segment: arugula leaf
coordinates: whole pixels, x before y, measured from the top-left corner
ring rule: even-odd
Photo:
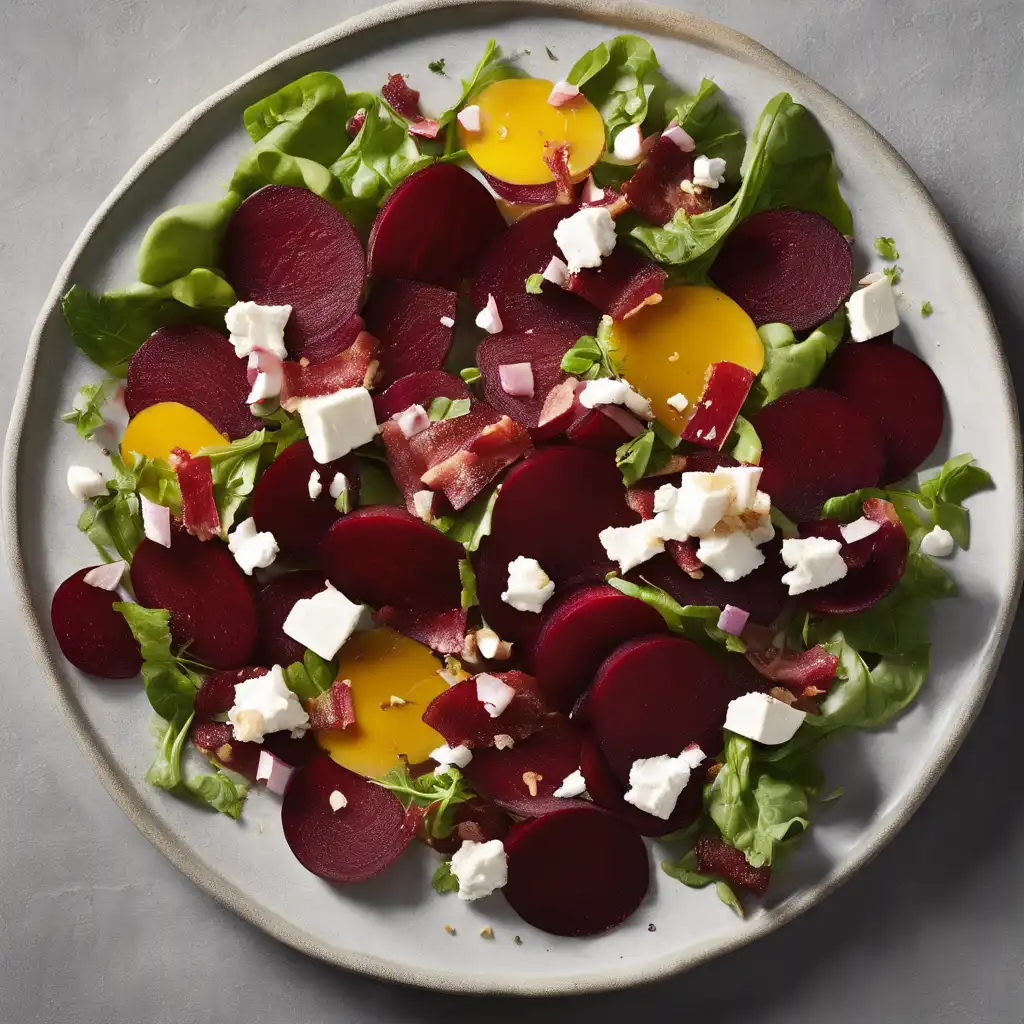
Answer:
[[[267,435],[267,443],[273,442],[275,446],[273,458],[277,457],[292,444],[306,438],[306,432],[298,415],[288,413],[280,407],[270,412],[260,412],[260,418],[269,426],[276,426],[276,430]]]
[[[442,895],[459,892],[459,885],[458,878],[451,872],[451,857],[442,860],[434,872],[431,880],[431,884],[435,892]]]
[[[526,293],[531,294],[538,295],[542,294],[544,277],[539,273],[535,273],[528,276],[525,281],[525,289]]]
[[[196,319],[223,327],[223,311],[235,303],[235,295],[229,283],[210,269],[197,269],[158,288],[140,284],[98,295],[74,285],[61,300],[61,308],[75,344],[89,359],[115,377],[125,377],[130,358],[146,339],[160,327]]]
[[[482,375],[479,369],[475,365],[461,369],[459,372],[462,379],[468,386],[476,383],[482,379]]]
[[[927,300],[922,302],[920,311],[922,317],[929,317],[934,311],[931,301]]]
[[[739,462],[751,465],[755,465],[759,463],[762,452],[761,442],[752,423],[741,415],[738,415],[725,447],[731,456]]]
[[[785,393],[811,386],[820,374],[828,359],[842,341],[846,325],[845,310],[841,308],[831,319],[811,332],[805,339],[798,341],[790,328],[783,324],[766,324],[757,329],[764,348],[765,359],[763,368],[752,388],[744,408],[752,415]]]
[[[726,162],[726,179],[730,182],[738,182],[741,163],[746,143],[745,137],[736,118],[725,109],[721,92],[718,86],[709,79],[703,78],[695,95],[684,95],[670,100],[666,106],[666,120],[673,120],[693,138],[699,153],[705,156],[723,158]]]
[[[330,690],[338,674],[338,662],[325,660],[313,651],[306,649],[301,662],[295,662],[283,669],[286,685],[303,701],[308,701]]]
[[[468,554],[477,551],[483,539],[490,534],[494,508],[501,490],[500,483],[492,491],[481,494],[455,516],[454,521],[447,531],[448,536],[462,544]]]
[[[459,768],[449,767],[439,774],[428,773],[413,780],[407,765],[403,764],[394,768],[383,776],[373,781],[394,793],[406,808],[413,804],[426,809],[423,825],[424,831],[435,838],[444,838],[451,834],[454,827],[454,807],[473,798],[475,794],[465,784]]]
[[[470,410],[470,399],[466,398],[460,399],[453,399],[445,397],[438,397],[432,400],[427,411],[430,422],[459,418],[468,414]]]
[[[105,405],[113,396],[120,385],[116,378],[108,377],[101,381],[83,385],[74,400],[72,410],[62,415],[63,422],[74,424],[80,437],[86,440],[90,440],[95,432],[103,427],[105,422],[103,411]]]
[[[900,255],[897,249],[893,237],[882,237],[875,238],[873,245],[876,252],[884,259],[890,262],[894,262],[898,260]]]
[[[656,421],[641,434],[620,446],[616,452],[616,465],[621,471],[624,484],[629,487],[645,476],[656,472],[666,465],[674,449],[678,446],[680,438]]]

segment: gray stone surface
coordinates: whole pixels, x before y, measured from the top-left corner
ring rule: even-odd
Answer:
[[[958,757],[917,816],[877,860],[823,904],[773,937],[677,979],[648,989],[571,1001],[449,1000],[339,973],[275,943],[203,897],[136,833],[87,768],[30,656],[5,578],[0,587],[0,686],[0,1023],[169,1024],[198,1021],[295,1022],[509,1021],[525,1011],[538,1021],[636,1018],[779,1022],[977,1022],[1011,1024],[1024,1020],[1024,832],[1017,761],[1024,707],[1018,667],[1024,636],[1018,628],[988,703]],[[8,0],[0,9],[0,91],[6,128],[0,154],[0,279],[3,283],[0,406],[9,408],[28,333],[60,263],[89,215],[143,149],[187,108],[281,48],[371,5],[363,0],[219,0]],[[1021,140],[1024,135],[1024,6],[1017,0],[845,0],[692,0],[689,9],[746,31],[846,100],[889,138],[923,178],[963,243],[994,308],[1019,383],[1024,379],[1024,271]]]

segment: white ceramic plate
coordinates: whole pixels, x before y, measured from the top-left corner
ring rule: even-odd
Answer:
[[[333,963],[389,979],[451,990],[532,994],[599,990],[648,981],[701,962],[773,930],[822,898],[883,847],[919,804],[964,738],[994,674],[1018,595],[1021,535],[1021,453],[1012,385],[986,304],[959,249],[919,181],[882,138],[834,97],[745,36],[678,12],[646,4],[575,0],[508,3],[420,0],[378,9],[300,44],[218,93],[183,118],[145,154],[90,221],[62,269],[32,336],[5,453],[4,519],[9,557],[33,644],[79,739],[114,799],[148,839],[191,879],[235,912],[285,942]],[[962,595],[938,606],[931,676],[918,703],[890,729],[838,739],[825,757],[830,784],[843,784],[846,798],[822,812],[805,845],[775,880],[765,906],[741,922],[710,891],[691,891],[656,870],[646,903],[624,926],[596,939],[570,940],[544,935],[518,920],[499,896],[473,905],[433,895],[428,883],[433,855],[419,847],[380,878],[358,888],[335,889],[303,870],[280,835],[277,798],[254,792],[240,823],[197,811],[142,782],[153,751],[148,703],[140,687],[83,678],[60,657],[49,629],[49,602],[57,583],[95,556],[74,526],[79,509],[64,487],[65,467],[88,457],[81,441],[58,420],[82,382],[97,375],[71,345],[57,302],[71,281],[97,290],[133,280],[133,260],[143,231],[156,214],[172,204],[215,197],[249,143],[240,119],[245,106],[312,69],[335,70],[353,88],[377,89],[396,70],[413,72],[428,110],[446,107],[458,77],[469,70],[492,35],[508,50],[529,49],[522,65],[537,75],[556,77],[582,52],[622,29],[648,36],[670,77],[691,87],[707,74],[719,83],[749,129],[766,98],[785,88],[815,113],[832,137],[855,219],[862,267],[877,234],[897,237],[904,269],[905,322],[899,341],[919,351],[940,376],[949,405],[948,427],[933,464],[952,453],[972,451],[998,482],[998,490],[971,499],[974,544],[952,562]],[[453,78],[446,81],[426,73],[426,62],[444,55]],[[925,322],[916,313],[923,298],[933,299],[937,312]],[[437,957],[438,945],[458,942],[454,956]],[[476,937],[485,924],[494,925],[496,941]],[[453,939],[441,929],[450,922],[459,932]],[[551,64],[545,45],[562,60]]]

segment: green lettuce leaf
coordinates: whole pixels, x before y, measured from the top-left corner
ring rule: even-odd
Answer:
[[[461,598],[461,607],[466,610],[478,605],[477,582],[471,559],[466,558],[459,561],[459,574],[462,587]]]
[[[708,157],[717,157],[726,160],[726,180],[733,183],[740,180],[740,168],[746,144],[746,139],[736,118],[724,108],[722,92],[715,83],[705,78],[701,82],[696,95],[684,95],[670,100],[666,106],[666,120],[673,120],[695,140],[697,152]]]
[[[459,892],[459,885],[458,878],[451,872],[451,858],[445,858],[439,864],[432,875],[431,884],[435,892],[442,895]]]
[[[744,914],[741,902],[735,892],[729,884],[717,876],[700,872],[697,868],[697,857],[695,849],[691,849],[674,861],[667,860],[661,862],[662,870],[671,877],[691,888],[702,889],[713,884],[720,900],[736,912],[742,918]]]
[[[460,399],[453,399],[445,397],[438,397],[432,400],[427,410],[430,421],[435,422],[443,420],[459,418],[468,414],[470,410],[470,399],[466,398]]]
[[[471,799],[476,795],[466,786],[459,768],[449,767],[438,775],[429,772],[414,779],[405,764],[395,767],[383,776],[373,781],[394,793],[406,808],[413,804],[426,809],[423,825],[424,832],[436,838],[444,838],[451,834],[454,827],[454,807]]]
[[[754,465],[759,463],[762,452],[762,447],[760,439],[752,423],[743,416],[738,415],[724,449],[738,462]]]
[[[262,461],[266,460],[265,450],[268,443],[276,448],[276,436],[265,430],[256,430],[246,437],[234,441],[227,445],[203,448],[196,454],[210,457],[214,496],[220,517],[222,538],[226,538],[238,515],[239,511],[252,492]]]
[[[602,319],[597,336],[581,336],[572,348],[567,351],[560,362],[563,372],[588,380],[618,376],[610,355],[608,328]]]
[[[95,432],[104,426],[103,408],[121,385],[117,378],[107,377],[103,381],[82,385],[73,403],[73,408],[61,417],[64,422],[74,424],[80,437],[87,440],[91,439]]]
[[[471,366],[463,368],[459,372],[460,376],[467,385],[471,385],[478,382],[482,379],[482,375],[479,369],[475,366]]]
[[[446,531],[449,537],[461,544],[469,554],[477,551],[482,541],[491,531],[493,513],[501,488],[500,484],[491,490],[480,495],[455,516],[453,521]]]
[[[674,450],[678,446],[680,438],[656,421],[641,434],[620,446],[616,451],[616,465],[620,470],[625,486],[631,486],[647,475],[655,474],[666,465]]]
[[[282,670],[286,684],[302,701],[308,701],[330,690],[338,674],[337,662],[324,659],[308,648],[304,653],[302,661],[293,663]]]
[[[292,444],[306,438],[306,433],[300,418],[297,414],[291,414],[280,408],[267,412],[261,412],[260,417],[269,428],[274,428],[267,436],[267,443],[273,442],[274,446],[273,459],[277,457]]]
[[[900,254],[897,249],[893,237],[882,237],[875,238],[873,245],[876,252],[884,259],[890,262],[894,262],[899,259]]]
[[[379,504],[405,506],[405,500],[390,474],[386,465],[367,458],[359,458],[360,476],[359,501],[360,507]]]

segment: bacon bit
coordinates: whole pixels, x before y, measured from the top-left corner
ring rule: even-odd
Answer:
[[[310,727],[315,729],[332,730],[344,730],[356,722],[353,696],[350,681],[346,679],[335,680],[329,690],[310,700],[307,705]]]
[[[331,358],[313,365],[304,360],[297,362],[287,361],[283,364],[284,376],[279,403],[286,411],[294,412],[303,398],[322,396],[347,388],[366,386],[367,379],[372,380],[377,371],[373,366],[380,343],[375,337],[362,329],[362,320],[355,316],[358,322],[359,332],[352,344]]]
[[[488,925],[483,928],[480,932],[480,937],[487,939],[494,939],[494,931],[492,926]]]
[[[173,448],[170,457],[170,465],[177,475],[182,498],[182,520],[187,532],[202,541],[207,541],[220,534],[221,524],[213,490],[212,465],[209,456],[193,456],[181,448]]]
[[[672,138],[664,135],[658,136],[655,144],[645,159],[621,188],[630,204],[643,219],[657,226],[664,226],[679,209],[690,215],[706,212],[714,206],[714,196],[699,194],[690,183],[693,172],[693,155],[682,151]]]
[[[494,747],[499,750],[510,749],[514,748],[514,740],[512,736],[508,734],[497,734],[494,736],[493,743]]]
[[[434,119],[424,118],[416,122],[410,123],[408,130],[409,134],[413,136],[429,139],[435,139],[438,135],[440,131],[440,123]]]
[[[522,779],[524,784],[527,788],[531,797],[536,797],[538,793],[538,783],[544,779],[541,774],[531,771],[523,772]]]
[[[365,109],[359,108],[348,121],[346,125],[346,130],[351,138],[355,138],[362,128],[367,116]]]
[[[571,178],[569,159],[569,146],[565,142],[554,145],[545,141],[543,159],[553,174],[557,192],[555,202],[559,204],[568,204],[574,202],[574,189]]]
[[[748,648],[746,658],[762,676],[790,690],[794,693],[803,696],[809,687],[815,687],[814,696],[826,692],[834,679],[839,660],[837,656],[830,654],[821,644],[803,652],[795,652],[772,647],[762,651],[753,651]],[[819,689],[819,684],[829,684],[825,689]],[[748,635],[745,629],[744,638]]]
[[[423,120],[423,115],[419,105],[420,93],[409,86],[405,76],[398,74],[391,74],[381,90],[381,94],[385,100],[396,112],[407,120],[413,122]]]
[[[444,924],[444,931],[450,935],[454,937],[457,933],[455,928],[449,924]]]
[[[791,706],[795,703],[797,699],[795,694],[789,690],[782,687],[772,687],[769,691],[770,696],[786,704]]]
[[[722,764],[720,762],[716,762],[707,769],[706,776],[707,780],[710,781],[714,779],[722,768]]]
[[[718,450],[722,448],[732,428],[756,376],[747,368],[731,362],[717,362],[710,367],[704,390],[682,434],[684,440]]]

